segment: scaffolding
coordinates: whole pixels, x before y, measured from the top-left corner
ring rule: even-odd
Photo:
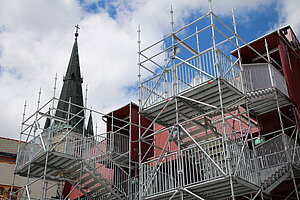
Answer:
[[[298,127],[296,117],[290,118],[283,114],[282,109],[288,107],[294,107],[289,98],[284,76],[273,65],[274,61],[269,53],[267,41],[265,41],[266,52],[265,56],[238,36],[234,13],[232,11],[233,29],[225,24],[212,10],[210,1],[210,11],[201,17],[176,31],[174,29],[173,13],[171,9],[171,34],[145,48],[141,48],[141,29],[138,30],[139,80],[139,107],[141,115],[151,119],[153,124],[159,124],[151,135],[145,135],[144,131],[139,132],[140,149],[145,141],[154,136],[149,149],[154,149],[154,158],[139,157],[139,199],[234,199],[238,197],[248,199],[271,198],[270,192],[285,180],[289,178],[293,180],[296,198],[299,199],[297,187],[295,180],[295,173],[299,173],[299,164],[300,149],[298,139]],[[261,136],[260,131],[260,125],[257,118],[262,115],[273,111],[277,112],[280,123],[280,129]],[[263,63],[243,64],[241,58],[241,44],[247,47],[258,57],[264,61]],[[293,124],[288,126],[283,122],[283,118],[287,118]],[[236,58],[229,53],[234,50],[238,53]]]
[[[107,114],[83,107],[58,99],[54,96],[45,104],[40,106],[40,100],[41,92],[40,90],[37,111],[26,119],[25,117],[26,103],[24,109],[22,127],[20,138],[20,145],[17,159],[13,181],[12,185],[15,185],[15,175],[27,177],[27,182],[23,188],[17,191],[11,193],[11,199],[69,199],[70,197],[80,199],[133,199],[133,195],[137,195],[137,186],[134,182],[135,177],[134,172],[137,171],[137,163],[131,158],[129,135],[134,125],[131,121],[131,113],[128,113],[126,117],[115,117],[113,112]],[[85,127],[82,134],[76,128],[77,124],[70,126],[70,121],[76,117],[81,116],[81,120],[76,120],[78,124],[84,122],[85,126],[87,121],[84,116],[88,113],[93,114],[93,120],[101,124],[101,129],[97,127],[93,129],[94,135],[88,137],[86,133],[88,131]],[[57,109],[58,102],[66,103],[69,107],[68,112]],[[57,117],[56,112],[64,112],[66,118]],[[53,196],[49,192],[53,187],[59,193]],[[32,194],[33,188],[39,188],[40,194]],[[85,113],[84,115],[70,112],[72,110],[78,110]],[[70,185],[70,189],[67,194],[63,192],[63,188],[69,187],[66,185]],[[133,104],[129,103],[130,111]],[[138,122],[135,127],[138,129]]]
[[[300,174],[300,161],[299,131],[293,104],[289,97],[288,89],[283,75],[278,69],[276,63],[270,55],[267,40],[265,40],[265,56],[238,36],[234,13],[232,13],[233,28],[228,27],[213,11],[210,4],[209,12],[175,32],[172,9],[171,13],[171,34],[145,48],[141,47],[141,29],[138,30],[139,106],[131,103],[121,109],[106,113],[87,108],[86,102],[84,107],[55,98],[56,82],[53,97],[44,105],[40,106],[40,91],[36,112],[25,119],[26,103],[24,109],[20,140],[25,142],[19,149],[15,171],[15,175],[27,177],[27,182],[21,191],[11,192],[11,198],[26,199],[71,199],[129,199],[133,200],[142,199],[271,199],[273,189],[287,180],[292,181],[294,190],[286,197],[294,196],[299,199],[296,179]],[[278,120],[278,129],[262,134],[258,118],[274,111]],[[263,63],[242,63],[241,46],[249,48]],[[87,136],[86,119],[87,113],[92,113],[95,122],[102,123],[93,130],[94,136]],[[69,122],[75,118],[84,125],[83,133],[79,133],[75,125]],[[41,190],[39,196],[32,196],[31,187],[38,182]],[[68,112],[56,109],[59,101],[69,106]],[[55,186],[60,194],[54,197],[49,196],[48,191]],[[71,187],[65,195],[63,189],[68,183]],[[65,119],[58,116],[57,112],[64,112]],[[236,57],[232,56],[230,51],[236,51]],[[286,116],[286,109],[291,114]],[[78,109],[78,113],[70,112]]]

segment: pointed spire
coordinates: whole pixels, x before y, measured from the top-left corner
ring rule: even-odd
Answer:
[[[48,117],[47,116],[46,121],[44,125],[44,129],[46,129],[50,127],[51,123],[51,119]],[[49,116],[50,116],[50,107],[49,110],[46,114]]]
[[[84,114],[83,105],[82,84],[83,80],[81,76],[77,41],[79,25],[76,25],[75,39],[69,63],[65,76],[64,75],[63,85],[60,96],[60,100],[57,107],[58,110],[55,115],[66,120],[69,115],[70,120],[69,125],[73,127],[76,126],[73,130],[82,133],[83,131],[83,122]],[[72,102],[71,109],[67,102]],[[72,105],[76,104],[77,106]]]
[[[89,137],[94,136],[93,123],[92,116],[92,112],[90,112],[89,120],[88,121],[86,133],[86,137]]]
[[[75,26],[76,30],[74,36],[75,34],[75,39],[69,63],[66,74],[64,78],[64,82],[67,80],[72,80],[77,81],[81,83],[83,82],[81,77],[80,68],[79,60],[78,47],[77,39],[79,34],[78,33],[79,28],[78,24]]]
[[[81,84],[83,81],[81,77],[80,68],[79,60],[78,49],[78,45],[76,37],[75,40],[72,51],[71,56],[69,62],[69,63],[66,74],[64,78],[64,83],[67,80],[71,80],[80,82]]]

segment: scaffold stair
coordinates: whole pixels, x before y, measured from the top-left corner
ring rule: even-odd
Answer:
[[[94,198],[97,197],[105,197],[105,199],[123,199],[126,195],[123,190],[122,192],[93,167],[86,163],[85,163],[83,168],[85,173],[88,178],[87,178],[85,183],[80,183],[84,185],[83,186],[82,189],[86,191],[90,196]]]
[[[290,176],[290,169],[289,165],[284,165],[284,166],[275,171],[274,173],[270,175],[267,179],[263,181],[262,185],[264,189],[265,190],[269,192],[276,187],[283,181]]]
[[[83,161],[78,163],[67,170],[65,175],[75,181],[80,181],[78,187],[81,191],[86,197],[88,199],[92,198],[93,199],[103,199],[107,200],[112,199],[123,199],[126,197],[126,193],[123,189],[116,186],[114,182],[114,177],[122,167],[126,167],[126,162],[120,166],[117,162],[125,162],[119,158],[120,154],[113,152],[107,151],[109,152],[103,152],[100,154],[91,158],[83,160]],[[111,176],[112,180],[107,178],[105,174],[115,173],[112,177]],[[128,158],[126,153],[122,155]]]
[[[116,153],[109,153],[107,154],[101,155],[96,158],[97,160],[97,162],[101,163],[106,166],[108,166],[112,163],[118,166],[130,169],[129,162],[129,153],[120,154]]]

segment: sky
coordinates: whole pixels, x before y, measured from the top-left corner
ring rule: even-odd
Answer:
[[[174,11],[175,30],[208,12],[208,4],[207,0],[115,0],[53,0],[49,1],[31,0],[20,0],[10,1],[0,0],[0,108],[1,112],[0,119],[0,137],[18,138],[20,130],[24,101],[27,101],[26,117],[35,111],[37,104],[38,92],[41,87],[41,103],[45,102],[52,97],[53,93],[54,78],[57,73],[57,97],[62,85],[62,79],[67,67],[74,41],[75,24],[80,26],[78,42],[81,71],[83,78],[83,88],[88,87],[88,107],[106,113],[132,101],[137,102],[138,61],[137,50],[137,27],[141,27],[142,48],[153,43],[171,33],[170,18],[170,10],[171,4]],[[298,36],[300,36],[300,15],[298,11],[300,0],[212,0],[213,11],[231,25],[231,8],[235,9],[239,35],[246,41],[250,41],[282,26],[290,24]]]

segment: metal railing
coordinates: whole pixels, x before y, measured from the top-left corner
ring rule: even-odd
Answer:
[[[161,158],[158,158],[142,163],[142,172],[143,196],[149,196],[169,191],[174,190],[180,186],[187,186],[204,182],[210,180],[225,176],[224,175],[221,170],[228,175],[229,171],[228,170],[226,150],[225,144],[222,138],[216,138],[199,144],[202,148],[210,157],[210,158],[197,146],[193,146],[180,151],[180,155],[176,152],[166,155]],[[255,178],[253,174],[253,164],[251,161],[253,158],[253,153],[248,147],[244,147],[232,140],[227,141],[228,150],[230,153],[232,172],[236,171],[235,175],[244,179],[250,182],[255,182]]]
[[[129,194],[128,199],[132,200],[134,199],[138,199],[139,195],[139,177],[137,176],[133,176],[135,177],[131,177],[129,180]]]
[[[17,163],[16,170],[20,169],[22,167],[30,162],[35,158],[47,151],[57,152],[69,155],[77,158],[81,158],[82,154],[82,135],[76,133],[71,130],[66,129],[62,127],[53,127],[43,131],[43,132],[35,137],[30,141],[22,146],[19,150]]]
[[[296,141],[287,135],[283,133],[257,146],[256,148],[258,156],[259,163],[259,167],[262,169],[270,168],[285,164],[291,161],[292,157],[294,153],[294,147],[295,147],[295,157],[299,158],[300,154],[299,150],[300,146],[294,146]],[[285,146],[284,139],[287,143]],[[293,160],[297,161],[297,159]],[[286,149],[285,147],[287,145]]]
[[[85,162],[90,166],[92,166],[93,172],[101,174],[107,181],[109,183],[119,190],[128,194],[129,175],[124,169],[114,162],[114,158],[112,156],[114,153],[123,154],[129,151],[129,137],[118,133],[106,133],[87,138],[68,130],[61,128],[56,127],[45,130],[41,135],[40,134],[20,148],[16,169],[18,170],[31,161],[47,151],[59,152],[60,153],[65,154],[79,158],[83,158]],[[93,188],[94,186],[87,188],[88,190]]]
[[[283,133],[257,146],[256,148],[258,156],[257,158],[259,170],[261,171],[260,176],[261,176],[261,180],[267,180],[267,178],[271,176],[275,171],[281,168],[294,160],[294,164],[300,164],[299,158],[300,160],[300,146],[295,146],[295,140]],[[285,146],[284,139],[287,143]],[[286,149],[285,147],[287,145]],[[293,158],[294,155],[294,159]]]
[[[186,91],[197,86],[216,78],[221,78],[225,80],[234,86],[241,91],[240,70],[237,64],[222,52],[219,50],[215,51],[217,56],[219,65],[219,74],[217,74],[217,70],[214,61],[214,54],[212,49],[210,49],[201,53],[186,60],[183,60],[175,56],[174,59],[179,60],[179,63],[175,64],[171,67],[164,70],[164,71],[141,82],[141,86],[140,90],[142,106],[145,108],[161,102],[168,98]]]
[[[109,133],[104,133],[88,138],[83,138],[83,149],[84,147],[83,154],[83,158],[89,158],[104,154],[109,154],[113,153],[122,154],[129,152],[129,136],[127,135],[122,134],[118,133],[108,132]]]
[[[159,157],[150,161],[148,161],[142,164],[141,181],[144,184],[142,196],[146,196],[167,191],[177,188],[179,186],[178,177],[179,163],[177,159],[178,155],[177,156],[177,152],[175,152],[165,156],[164,157],[162,161]]]
[[[299,166],[300,166],[300,146],[298,146],[294,149],[290,149],[290,151],[289,151],[292,156],[293,162]]]
[[[280,168],[288,163],[288,155],[292,158],[294,154],[294,162],[299,165],[300,163],[300,146],[294,147],[295,141],[287,135],[281,134],[256,147],[257,153],[258,166],[263,173],[260,174],[260,179],[257,175],[257,169],[255,168],[253,151],[246,145],[234,139],[228,139],[225,143],[222,138],[218,138],[204,142],[199,144],[216,164],[228,175],[229,172],[228,167],[227,160],[230,159],[231,172],[236,176],[255,184],[259,184],[260,182],[258,178],[262,181],[271,176],[274,171]],[[160,158],[156,158],[143,163],[141,177],[143,185],[143,196],[150,196],[174,190],[181,186],[188,186],[193,185],[221,177],[224,175],[200,148],[196,146],[192,146],[182,150],[179,152],[181,153],[175,152],[165,155]],[[283,137],[286,137],[288,146],[287,150],[284,149]],[[228,158],[225,152],[229,153]],[[226,145],[228,149],[226,151]]]
[[[83,142],[84,144],[83,146],[84,148],[82,156],[83,159],[87,159],[95,157],[99,155],[101,155],[111,151],[114,148],[110,145],[111,143],[107,137],[107,135],[105,132],[104,134],[100,134],[92,137],[87,138],[83,138]]]
[[[204,150],[210,157],[215,163],[215,164],[196,146],[192,148],[187,148],[182,151],[183,169],[183,185],[185,186],[201,182],[219,177],[223,176],[222,172],[215,165],[216,164],[226,173],[227,173],[225,149],[224,143],[222,142],[222,138],[219,138],[203,143],[202,142],[201,146]]]
[[[41,141],[39,137],[36,137],[28,143],[24,144],[19,150],[19,151],[16,164],[16,170],[20,169],[22,167],[28,163],[35,157],[41,154],[46,151],[43,148],[42,142]]]
[[[257,63],[253,64],[245,64],[243,65],[244,69],[243,73],[244,81],[244,85],[246,92],[248,92],[275,87],[285,95],[288,97],[288,92],[286,84],[284,77],[275,67],[270,64],[266,63]]]
[[[242,84],[240,76],[240,68],[234,61],[221,51],[219,50],[217,50],[218,61],[219,63],[220,68],[219,69],[220,73],[220,77],[221,77],[228,82],[233,86],[240,91],[242,91]]]
[[[75,158],[80,158],[82,155],[82,134],[83,129],[79,128],[84,119],[83,114],[84,111],[82,107],[65,101],[54,98],[51,98],[47,103],[42,106],[38,105],[38,110],[22,122],[22,129],[20,139],[25,141],[23,142],[18,151],[16,170],[19,169],[47,151],[59,152]],[[69,110],[68,112],[61,110],[53,108],[59,104],[67,105]],[[75,112],[69,112],[71,110]]]
[[[110,144],[108,144],[112,147],[114,147],[114,149],[112,149],[112,151],[119,154],[123,154],[127,152],[129,152],[129,137],[130,136],[115,132],[109,132],[108,135]]]
[[[253,153],[251,149],[246,145],[244,146],[243,147],[241,143],[237,143],[234,141],[230,141],[229,149],[231,161],[231,167],[233,171],[233,172],[236,176],[248,181],[252,183],[257,183],[257,181],[254,173],[253,172],[255,171],[254,164],[252,161],[253,157]]]

